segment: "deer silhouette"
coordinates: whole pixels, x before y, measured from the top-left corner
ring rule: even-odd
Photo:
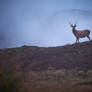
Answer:
[[[80,42],[79,41],[79,38],[82,38],[87,37],[89,40],[90,42],[90,37],[89,36],[91,31],[87,29],[85,30],[76,30],[77,24],[76,26],[77,22],[74,24],[74,25],[69,22],[70,26],[72,27],[72,31],[74,35],[76,38],[76,43]]]

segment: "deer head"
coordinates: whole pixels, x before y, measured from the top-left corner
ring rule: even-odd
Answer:
[[[76,23],[77,25],[77,20],[74,25],[69,22],[69,23],[72,28],[76,28],[77,27]]]

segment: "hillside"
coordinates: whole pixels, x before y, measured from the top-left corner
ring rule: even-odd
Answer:
[[[64,46],[54,47],[47,47],[49,48],[44,47],[28,46],[24,46],[17,48],[13,48],[1,49],[0,52],[0,92],[42,92],[62,92],[60,91],[67,92],[73,92],[73,91],[77,92],[81,92],[82,89],[83,91],[84,92],[92,92],[92,88],[91,89],[92,83],[92,41],[89,42],[86,42],[69,45],[69,44]],[[88,91],[88,89],[91,90],[91,91]],[[80,91],[75,91],[78,90]]]
[[[76,44],[68,45],[57,47],[48,47],[48,48],[32,46],[25,46],[18,48],[12,48],[0,50],[0,70],[7,69],[12,70],[13,68],[13,70],[17,69],[19,71],[24,70],[31,71],[29,70],[34,70],[38,71],[41,70],[45,70],[50,66],[54,67],[56,69],[72,69],[83,70],[87,70],[92,69],[92,41],[88,42],[85,42]]]

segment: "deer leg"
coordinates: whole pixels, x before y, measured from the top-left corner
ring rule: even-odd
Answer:
[[[90,42],[90,37],[88,35],[87,37],[89,40]]]
[[[78,44],[79,42],[79,37],[78,39]]]
[[[77,38],[77,43],[79,43],[79,38]]]
[[[76,39],[76,44],[77,42],[77,37]]]
[[[76,37],[76,43],[80,42],[79,41],[79,38]]]

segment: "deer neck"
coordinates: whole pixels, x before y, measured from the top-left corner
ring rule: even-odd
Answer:
[[[73,27],[72,31],[75,36],[76,36],[76,29],[74,28]]]

